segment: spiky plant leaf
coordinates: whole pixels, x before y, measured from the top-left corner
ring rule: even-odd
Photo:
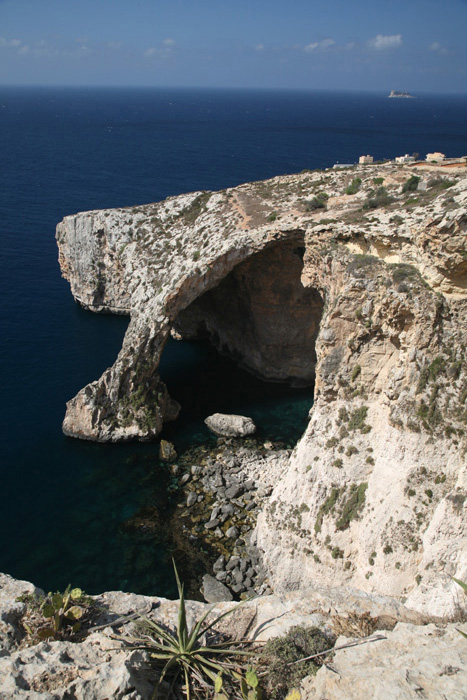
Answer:
[[[463,590],[466,595],[467,595],[467,583],[464,582],[454,577],[452,577],[452,580],[456,582]]]
[[[189,638],[187,626],[185,602],[184,597],[184,586],[181,584],[176,566],[173,559],[173,563],[180,600],[178,618],[178,638],[180,649],[181,651],[185,651],[187,647]]]
[[[231,615],[232,613],[247,602],[253,598],[248,598],[240,602],[232,608],[230,608],[223,613],[219,615],[210,623],[202,629],[199,623],[195,626],[198,630],[196,637],[196,641],[204,634],[211,629],[221,620],[227,616]],[[213,608],[210,609],[201,619],[202,623],[206,619],[207,615],[211,612]]]
[[[467,633],[466,633],[461,630],[457,628],[456,627],[456,631],[458,631],[463,637],[467,639]]]
[[[222,674],[220,673],[215,677],[214,688],[215,692],[218,693],[222,690],[223,684]]]

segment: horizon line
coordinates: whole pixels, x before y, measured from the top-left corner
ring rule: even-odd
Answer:
[[[212,91],[238,91],[251,92],[255,91],[274,92],[306,92],[335,93],[368,94],[381,95],[388,97],[393,87],[386,90],[376,89],[345,88],[289,87],[245,86],[212,86],[164,85],[150,85],[146,84],[136,85],[123,84],[119,85],[107,84],[53,84],[44,83],[38,84],[16,83],[0,83],[0,89],[53,89],[80,90],[84,89],[107,90],[157,90]],[[413,97],[429,95],[446,96],[467,96],[467,91],[461,92],[442,92],[423,90],[412,95]]]

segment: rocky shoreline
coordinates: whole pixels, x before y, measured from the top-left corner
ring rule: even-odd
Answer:
[[[194,450],[190,452],[190,462],[201,456],[200,464],[194,464],[179,478],[187,500],[179,506],[177,515],[181,519],[181,526],[190,542],[201,542],[219,555],[211,568],[213,576],[208,575],[203,578],[203,594],[209,603],[236,597],[268,594],[272,592],[268,582],[267,572],[261,561],[261,554],[255,545],[253,536],[258,512],[262,509],[285,468],[291,452],[280,444],[264,443],[250,439],[219,438],[217,447],[210,451],[207,457]]]

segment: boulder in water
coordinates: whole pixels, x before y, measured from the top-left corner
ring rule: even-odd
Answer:
[[[256,427],[252,419],[248,417],[232,414],[226,414],[216,413],[205,419],[205,423],[212,432],[221,437],[242,437],[253,434],[256,430]]]

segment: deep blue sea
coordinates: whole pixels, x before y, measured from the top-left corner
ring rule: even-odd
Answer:
[[[126,318],[94,315],[79,308],[72,299],[67,283],[60,278],[54,234],[61,217],[88,209],[144,204],[187,191],[222,188],[253,180],[356,160],[367,152],[379,159],[415,152],[443,151],[448,156],[467,154],[467,97],[420,96],[412,100],[388,100],[385,95],[305,92],[119,89],[0,89],[0,148],[1,170],[0,205],[1,377],[0,571],[31,580],[45,589],[62,589],[70,582],[94,593],[112,588],[161,595],[173,593],[170,533],[161,530],[160,537],[147,540],[125,530],[121,525],[142,507],[152,505],[171,510],[167,490],[170,480],[157,461],[157,445],[99,445],[63,437],[61,427],[66,401],[115,361],[127,323]],[[180,450],[196,441],[210,440],[201,420],[211,410],[247,411],[258,423],[261,436],[293,443],[304,430],[312,395],[243,379],[234,366],[200,343],[172,343],[165,350],[162,371],[170,390],[186,407],[180,421],[167,433]]]

